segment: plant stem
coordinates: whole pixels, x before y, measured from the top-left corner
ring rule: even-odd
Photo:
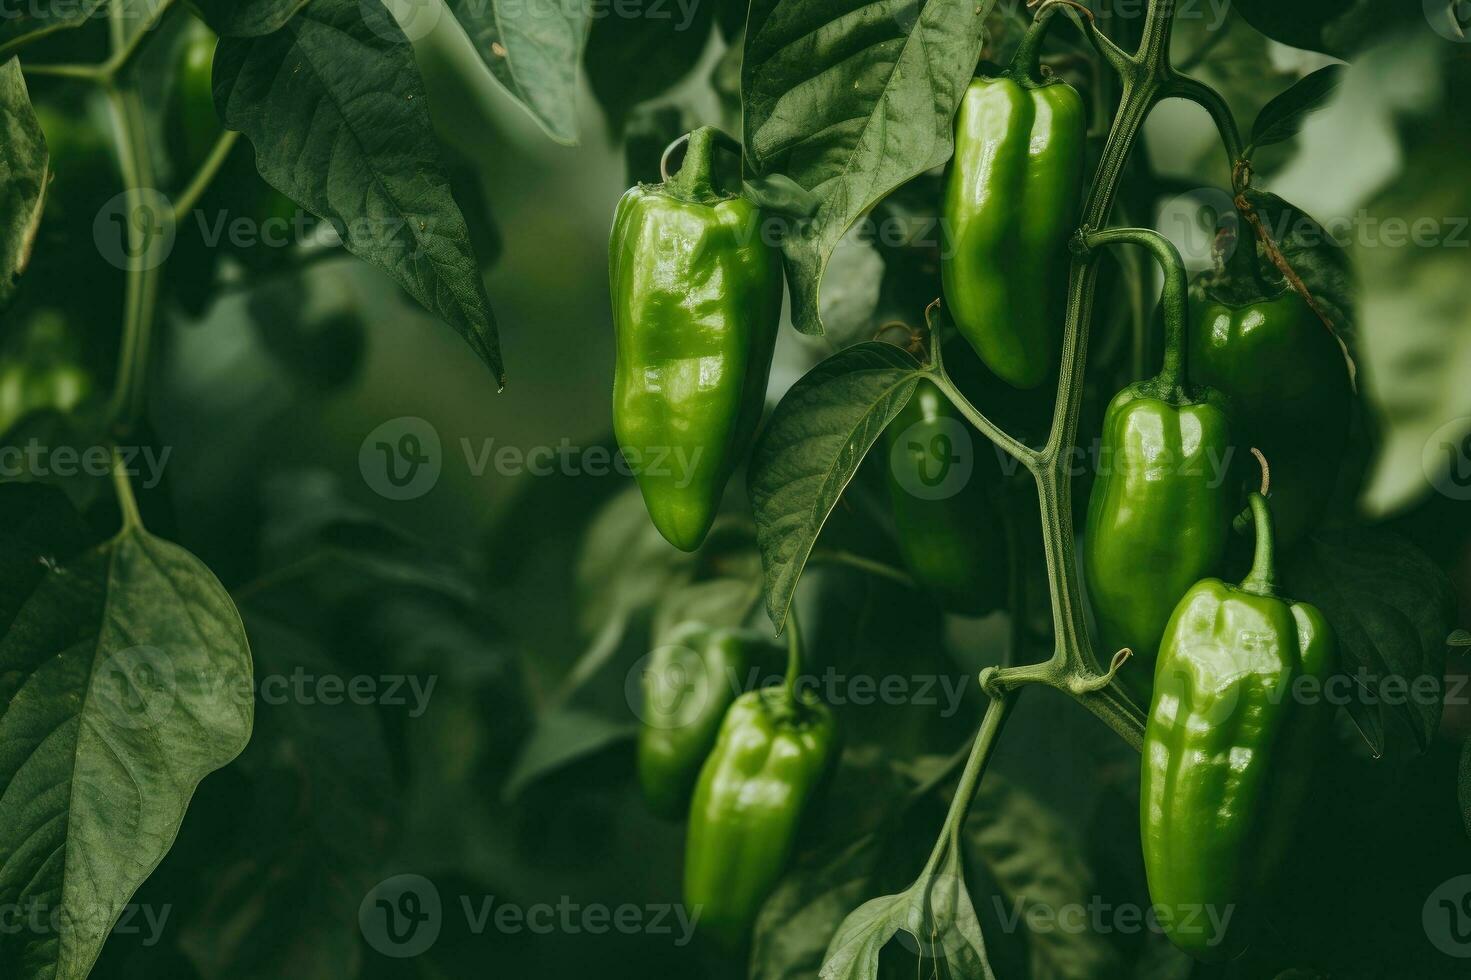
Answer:
[[[843,565],[902,585],[910,589],[918,589],[918,585],[912,576],[890,565],[843,550],[835,549],[818,549],[813,552],[808,564],[829,563],[836,565]]]
[[[1242,590],[1265,596],[1278,596],[1278,581],[1276,568],[1273,520],[1269,503],[1261,493],[1251,493],[1249,502],[1255,526],[1255,544],[1254,561],[1249,573],[1240,586]]]
[[[131,486],[129,476],[122,462],[120,455],[115,448],[112,452],[112,466],[111,471],[116,497],[122,516],[122,532],[143,528],[141,516]]]
[[[101,68],[109,79],[117,77],[134,59],[152,37],[156,36],[157,30],[174,8],[176,0],[158,0],[158,4],[149,20],[129,37],[114,45],[115,52]],[[120,6],[119,0],[114,0],[114,8]],[[115,43],[121,35],[115,33]]]
[[[186,188],[179,196],[174,205],[174,221],[176,225],[181,225],[200,200],[220,171],[240,137],[240,132],[226,130],[220,135],[210,153]]]
[[[797,613],[795,600],[788,611],[788,660],[784,686],[788,697],[793,704],[797,703],[796,687],[801,675],[802,665],[802,641],[800,624]]]
[[[943,365],[938,365],[939,369],[928,373],[929,377],[971,424],[1030,471],[1035,472],[1038,461],[1038,454],[1012,437],[976,409],[943,370]]]
[[[1118,228],[1086,233],[1082,235],[1083,244],[1089,249],[1117,243],[1135,244],[1149,249],[1161,265],[1164,275],[1164,284],[1161,301],[1165,330],[1164,367],[1158,378],[1162,385],[1176,391],[1185,387],[1185,333],[1187,317],[1188,276],[1178,249],[1165,236],[1151,229],[1131,228]]]
[[[1015,703],[1018,691],[1002,691],[991,700],[976,737],[969,757],[956,789],[943,829],[921,876],[921,880],[934,874],[948,847],[957,846],[966,815],[977,791],[983,774],[993,754],[1005,721]]]
[[[1057,646],[1052,670],[1044,667],[1038,678],[1070,694],[1137,748],[1142,744],[1143,713],[1114,681],[1095,689],[1095,682],[1109,676],[1100,665],[1087,630],[1074,552],[1070,463],[1077,440],[1089,337],[1098,270],[1095,251],[1076,249],[1070,265],[1067,311],[1057,398],[1051,432],[1035,468],[1052,595]],[[1105,225],[1113,206],[1129,154],[1147,116],[1171,78],[1168,54],[1175,0],[1155,0],[1150,4],[1137,52],[1125,60],[1109,58],[1123,77],[1122,98],[1087,196],[1081,224],[1082,237]]]

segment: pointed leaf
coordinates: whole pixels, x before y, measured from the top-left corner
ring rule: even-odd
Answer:
[[[455,328],[503,384],[503,372],[496,328],[463,215],[453,197],[440,155],[413,50],[386,11],[369,19],[358,0],[315,0],[279,32],[260,38],[223,38],[215,57],[215,99],[225,125],[244,133],[255,146],[259,171],[266,181],[311,212],[331,222],[349,250],[387,272],[421,304]]]
[[[1332,99],[1343,79],[1344,65],[1329,65],[1304,77],[1269,102],[1259,114],[1253,126],[1251,137],[1252,149],[1286,141],[1297,134],[1308,116],[1322,108]]]
[[[48,148],[31,104],[19,61],[13,58],[0,66],[0,310],[6,309],[13,297],[17,278],[24,272],[30,261],[44,205],[49,174]]]
[[[810,221],[796,222],[782,240],[795,324],[803,333],[822,333],[818,290],[829,259],[847,230],[884,196],[908,180],[947,161],[953,150],[952,119],[981,52],[984,21],[995,0],[967,3],[921,0],[878,5],[831,4],[818,0],[754,0],[749,15],[743,70],[745,165],[749,177],[787,176],[821,201]]]
[[[873,443],[909,400],[920,378],[919,364],[908,354],[888,344],[866,343],[847,349],[828,359],[799,381],[779,404],[753,454],[748,480],[766,582],[768,613],[779,631],[783,625],[798,580],[821,530]]]
[[[550,0],[444,0],[495,77],[555,141],[568,145],[577,143],[576,95],[579,68],[588,33],[590,10],[589,4]]]
[[[10,908],[38,909],[57,929],[7,931],[0,939],[0,975],[33,980],[86,976],[128,900],[170,849],[199,780],[235,759],[249,739],[253,714],[251,658],[241,623],[232,602],[213,575],[192,555],[139,529],[126,529],[116,537],[65,562],[46,566],[0,643],[0,852],[0,901]]]

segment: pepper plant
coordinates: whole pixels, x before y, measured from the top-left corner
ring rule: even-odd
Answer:
[[[1175,0],[837,4],[824,0],[429,0],[37,0],[0,13],[0,978],[289,977],[668,976],[724,978],[1460,976],[1470,934],[1471,728],[1457,699],[1471,541],[1464,261],[1452,228],[1471,200],[1453,175],[1471,152],[1471,68],[1458,4],[1243,4],[1207,12]],[[1445,231],[1435,248],[1349,240],[1333,229],[1356,210]],[[538,461],[581,439],[575,460],[501,481],[502,454],[520,433]]]

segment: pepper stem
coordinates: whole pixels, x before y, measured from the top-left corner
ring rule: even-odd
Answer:
[[[1256,539],[1254,561],[1249,574],[1241,583],[1241,590],[1265,596],[1275,596],[1278,590],[1273,523],[1270,506],[1266,498],[1259,493],[1253,492],[1249,499],[1256,530]]]
[[[1086,233],[1083,237],[1084,245],[1090,249],[1103,245],[1123,243],[1140,245],[1150,250],[1161,265],[1165,277],[1161,297],[1161,308],[1165,325],[1165,345],[1163,368],[1155,380],[1159,385],[1173,391],[1184,391],[1186,379],[1185,356],[1185,335],[1188,313],[1188,275],[1178,249],[1169,239],[1154,230],[1138,228],[1121,228]]]
[[[740,145],[733,137],[714,127],[707,126],[696,129],[667,148],[660,169],[666,174],[665,187],[669,192],[682,199],[699,202],[722,196],[716,185],[715,160],[716,147],[723,146],[738,155],[742,152]],[[681,141],[687,144],[678,172],[667,177],[667,160]]]
[[[1041,47],[1053,15],[1065,6],[1074,6],[1083,10],[1091,18],[1092,14],[1080,5],[1069,0],[1046,0],[1034,16],[1032,23],[1022,40],[1012,60],[1010,72],[1015,79],[1026,82],[1034,86],[1043,84],[1044,80],[1041,75],[1040,62]]]
[[[785,691],[793,704],[797,703],[797,685],[802,669],[802,642],[800,626],[794,602],[788,614],[788,662],[784,685]]]

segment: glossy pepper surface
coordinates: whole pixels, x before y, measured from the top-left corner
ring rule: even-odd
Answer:
[[[899,547],[906,564],[918,583],[954,612],[978,615],[994,610],[1005,598],[1007,567],[1004,534],[984,484],[994,468],[992,444],[967,424],[962,415],[934,383],[922,379],[907,404],[885,430],[889,492]]]
[[[813,698],[798,698],[785,687],[770,687],[740,695],[726,714],[716,746],[702,769],[690,810],[683,893],[687,907],[699,910],[698,929],[715,944],[731,951],[745,944],[757,913],[786,868],[803,814],[837,753],[836,728],[829,710]]]
[[[188,180],[196,169],[204,163],[223,131],[214,103],[212,85],[213,62],[219,38],[201,21],[192,18],[187,28],[176,74],[177,126],[183,179]]]
[[[1290,288],[1270,297],[1232,298],[1198,281],[1189,334],[1189,362],[1193,379],[1220,390],[1229,399],[1241,444],[1238,453],[1256,446],[1272,461],[1273,501],[1279,540],[1285,547],[1301,539],[1317,523],[1332,492],[1347,442],[1353,395],[1344,356],[1337,340],[1300,295]]]
[[[776,661],[776,647],[766,638],[753,632],[686,623],[672,632],[651,654],[642,680],[643,700],[638,748],[638,771],[645,800],[656,814],[667,817],[684,816],[699,772],[715,743],[725,712],[748,681],[751,672]]]
[[[689,552],[698,547],[712,524],[729,477],[749,447],[761,415],[780,315],[782,274],[778,250],[763,238],[758,209],[747,200],[718,190],[712,182],[715,136],[708,128],[692,133],[682,169],[666,184],[630,188],[617,207],[610,244],[610,278],[617,356],[613,400],[614,429],[624,454],[634,471],[653,523],[670,543]]]
[[[1257,533],[1256,561],[1248,577],[1237,587],[1209,578],[1191,588],[1172,615],[1162,643],[1144,741],[1141,786],[1141,831],[1151,901],[1162,909],[1161,922],[1175,944],[1198,958],[1221,961],[1238,953],[1246,940],[1247,901],[1263,887],[1281,856],[1305,794],[1315,745],[1327,716],[1324,703],[1299,681],[1314,677],[1317,691],[1337,666],[1334,633],[1316,607],[1282,598],[1276,581],[1270,511],[1263,497],[1253,494],[1251,502]]]
[[[1012,386],[1030,388],[1040,385],[1054,368],[1061,340],[1068,273],[1068,241],[1076,227],[1085,148],[1086,116],[1079,93],[1064,82],[1040,83],[1015,68],[1007,77],[973,79],[964,95],[955,123],[955,152],[947,176],[941,216],[944,241],[941,258],[942,285],[947,307],[958,328],[990,370]]]
[[[1179,599],[1197,581],[1217,571],[1226,549],[1240,489],[1231,477],[1232,431],[1225,399],[1213,389],[1187,386],[1184,367],[1185,288],[1183,267],[1175,264],[1165,280],[1166,348],[1164,370],[1155,378],[1128,386],[1113,399],[1106,411],[1097,460],[1099,473],[1090,498],[1083,545],[1084,570],[1104,652],[1132,649],[1137,667],[1121,675],[1136,693],[1145,693],[1149,671],[1137,669],[1138,662],[1152,666],[1164,628]]]

